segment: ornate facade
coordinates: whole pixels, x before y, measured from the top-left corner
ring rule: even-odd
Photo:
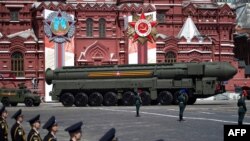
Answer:
[[[128,64],[128,41],[126,25],[124,17],[136,13],[156,11],[158,24],[157,28],[158,32],[156,43],[157,51],[157,63],[166,62],[170,63],[175,62],[190,62],[213,61],[225,61],[230,62],[237,67],[237,62],[235,62],[233,50],[234,48],[233,37],[236,15],[233,10],[227,4],[219,5],[209,0],[204,1],[180,0],[8,0],[0,2],[0,16],[1,14],[0,25],[0,72],[4,79],[0,86],[7,85],[7,82],[15,83],[24,82],[31,88],[31,78],[37,78],[39,81],[38,86],[41,95],[44,95],[44,70],[45,58],[44,50],[45,50],[43,25],[44,17],[44,10],[47,9],[57,11],[59,9],[75,16],[76,24],[76,32],[74,38],[74,44],[75,48],[74,53],[76,66],[89,65],[124,64]],[[228,86],[228,90],[233,90],[233,83]]]

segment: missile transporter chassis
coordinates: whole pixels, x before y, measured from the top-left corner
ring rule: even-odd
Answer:
[[[159,103],[163,105],[177,104],[176,100],[181,88],[185,88],[189,91],[186,96],[188,104],[194,104],[197,98],[204,98],[225,92],[225,88],[222,82],[230,79],[236,74],[237,70],[228,63],[222,62],[213,63],[209,62],[205,63],[186,63],[164,64],[133,65],[106,66],[94,67],[65,67],[53,70],[49,69],[46,70],[46,80],[47,84],[53,84],[53,88],[50,94],[52,96],[52,100],[59,100],[65,106],[84,106],[88,105],[93,106],[99,106],[103,105],[107,106],[124,105],[129,106],[134,104],[135,97],[134,93],[140,90],[140,95],[142,99],[143,105],[157,104]]]
[[[27,90],[26,86],[22,83],[18,85],[20,87],[18,88],[0,88],[0,99],[1,103],[5,106],[17,106],[19,102],[20,103],[24,103],[27,107],[35,106],[39,106],[41,102],[40,100],[40,96],[38,94],[34,93],[32,93],[28,88]]]

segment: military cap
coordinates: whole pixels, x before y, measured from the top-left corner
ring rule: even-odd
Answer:
[[[187,93],[187,89],[186,88],[182,88],[180,91],[180,95],[181,94]]]
[[[76,132],[81,131],[81,127],[83,124],[83,122],[78,122],[74,124],[65,129],[65,131],[70,132],[68,133],[72,133]]]
[[[27,121],[27,122],[31,123],[29,124],[31,125],[36,122],[41,120],[38,119],[40,118],[40,114],[38,114],[38,115]]]
[[[0,114],[1,114],[6,111],[5,106],[3,105],[0,110]]]
[[[50,129],[53,125],[57,125],[57,123],[55,117],[56,116],[52,116],[52,118],[51,116],[45,124],[44,123],[43,129],[45,129],[50,130]]]
[[[112,128],[102,136],[99,141],[112,141],[112,140],[115,136],[115,132],[116,132],[115,128]]]
[[[22,113],[22,110],[20,108],[12,117],[13,119],[17,119],[19,115],[20,117]]]

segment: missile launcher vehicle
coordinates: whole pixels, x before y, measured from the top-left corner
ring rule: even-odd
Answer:
[[[84,106],[88,105],[93,106],[99,106],[103,105],[108,106],[114,106],[118,104],[127,105],[134,105],[134,93],[140,90],[140,95],[142,99],[143,105],[155,104],[159,103],[163,105],[176,104],[177,97],[181,88],[186,88],[188,91],[186,96],[188,100],[188,104],[194,104],[197,98],[206,98],[221,93],[225,92],[225,87],[223,82],[232,78],[238,71],[230,63],[224,62],[202,62],[200,63],[185,63],[163,64],[130,65],[99,66],[97,67],[63,67],[59,69],[51,70],[49,67],[46,71],[45,78],[48,85],[52,84],[53,86],[52,90],[50,93],[52,100],[58,100],[65,106]]]

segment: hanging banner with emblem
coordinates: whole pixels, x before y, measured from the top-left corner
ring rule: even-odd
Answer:
[[[59,68],[63,66],[73,66],[74,64],[74,38],[75,26],[74,15],[68,14],[66,12],[58,11],[53,11],[46,9],[43,11],[44,19],[44,32],[46,36],[44,36],[45,52],[45,70],[48,68],[54,69],[59,67]],[[49,101],[51,100],[49,94],[53,86],[45,84],[45,101]]]
[[[155,43],[157,31],[156,26],[157,26],[156,17],[156,12],[150,12],[148,13],[143,13],[140,15],[136,15],[125,17],[126,20],[127,18],[128,24],[128,32],[127,32],[129,37],[128,42],[128,60],[129,64],[137,64],[156,63],[156,43]]]

